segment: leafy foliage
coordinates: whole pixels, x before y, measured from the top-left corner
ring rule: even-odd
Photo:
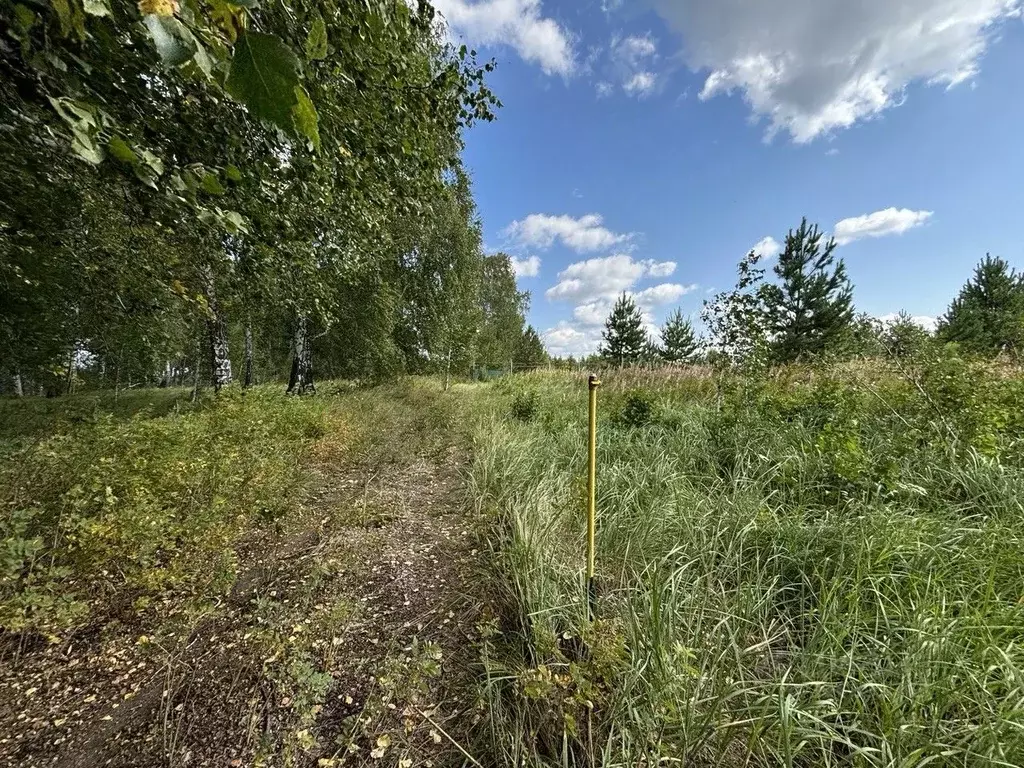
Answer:
[[[436,367],[442,357],[466,370],[480,345],[475,334],[488,326],[478,318],[494,300],[482,298],[480,231],[466,175],[461,168],[462,131],[475,122],[491,120],[499,103],[483,81],[494,63],[477,64],[474,53],[448,46],[429,3],[327,4],[321,2],[213,4],[117,0],[70,0],[48,6],[5,4],[0,98],[5,106],[0,147],[10,160],[0,172],[0,286],[0,346],[9,382],[19,382],[18,392],[57,394],[79,385],[131,387],[156,382],[225,385],[230,369],[264,380],[298,368],[301,391],[311,391],[316,346],[332,350],[324,362],[335,370],[375,376]],[[525,295],[515,293],[494,337],[512,346],[522,330]],[[417,275],[419,254],[430,255]]]
[[[762,256],[752,251],[739,262],[737,269],[738,275],[736,286],[732,291],[719,293],[704,302],[701,317],[709,332],[712,343],[711,357],[734,363],[763,364],[767,361],[768,341],[767,319],[760,298],[759,288],[763,287],[764,270],[759,264]]]

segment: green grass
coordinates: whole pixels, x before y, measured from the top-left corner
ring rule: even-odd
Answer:
[[[584,558],[585,381],[565,375],[537,374],[494,386],[490,395],[495,416],[482,418],[470,484],[480,504],[495,515],[493,582],[500,606],[484,651],[491,746],[502,764],[881,766],[1024,764],[1024,482],[1019,461],[1020,428],[1004,411],[1020,390],[1017,379],[981,379],[969,365],[946,360],[927,365],[914,384],[882,371],[865,377],[844,369],[790,373],[771,380],[634,381],[635,374],[608,378],[601,393],[598,573],[601,593],[597,622],[587,621],[582,573]],[[636,427],[636,400],[650,405],[650,423]],[[511,414],[526,392],[534,406],[528,418]]]
[[[488,579],[465,589],[491,597],[480,624],[482,718],[473,754],[500,765],[1013,766],[1024,764],[1024,464],[1024,386],[1018,372],[986,368],[946,355],[901,372],[875,365],[784,369],[764,378],[669,375],[637,371],[607,374],[600,391],[598,582],[597,620],[587,617],[583,577],[587,384],[581,375],[538,373],[442,391],[437,381],[407,380],[366,390],[325,382],[316,398],[286,398],[276,387],[232,392],[192,405],[174,391],[0,403],[4,426],[0,472],[0,623],[9,633],[57,637],[124,610],[136,614],[208,603],[231,587],[239,538],[294,512],[303,462],[359,462],[383,472],[462,446],[471,457],[466,492],[490,521],[483,545],[490,550]]]

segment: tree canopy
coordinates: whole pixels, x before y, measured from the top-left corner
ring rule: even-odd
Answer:
[[[0,53],[0,145],[6,161],[0,171],[0,355],[20,391],[66,391],[82,377],[115,386],[158,381],[227,384],[240,373],[245,383],[291,371],[291,390],[310,391],[315,361],[328,374],[373,376],[404,370],[468,369],[482,355],[508,360],[522,334],[527,296],[517,290],[507,256],[484,254],[469,180],[461,165],[462,133],[475,122],[492,120],[499,102],[484,82],[494,63],[477,64],[475,52],[449,45],[430,4],[394,0],[368,5],[307,0],[254,3],[100,0],[64,0],[48,4],[4,4],[0,9],[4,29]]]
[[[942,341],[959,343],[967,351],[982,354],[994,354],[1004,351],[1011,352],[1019,350],[1024,340],[1024,277],[1019,274],[1003,259],[987,255],[975,268],[973,277],[964,285],[939,322],[938,335]]]

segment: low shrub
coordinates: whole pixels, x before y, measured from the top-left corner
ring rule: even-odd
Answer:
[[[632,428],[637,428],[647,426],[656,420],[657,410],[656,402],[651,394],[643,390],[635,390],[628,393],[619,415],[618,422],[624,426]]]
[[[510,408],[510,415],[514,420],[522,422],[529,422],[533,420],[537,414],[539,403],[539,398],[535,391],[518,392],[513,398]]]

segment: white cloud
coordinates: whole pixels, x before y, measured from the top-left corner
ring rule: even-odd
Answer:
[[[654,63],[658,60],[657,45],[653,38],[648,35],[634,35],[623,38],[613,38],[610,49],[612,79],[618,82],[627,95],[643,98],[653,92],[657,84],[657,75],[652,71]],[[611,83],[604,82],[604,88],[599,84],[599,93],[608,94],[611,89]]]
[[[613,299],[621,293],[628,291],[643,277],[664,277],[673,273],[676,267],[675,262],[656,262],[652,260],[634,260],[629,254],[617,254],[607,257],[590,259],[571,264],[558,275],[560,281],[545,292],[547,299],[570,301],[583,304],[600,299]]]
[[[911,321],[930,333],[934,333],[936,331],[939,319],[933,316],[920,315],[911,317]],[[878,318],[884,325],[892,325],[898,317],[898,313],[889,313]]]
[[[602,226],[602,217],[597,214],[589,214],[576,218],[566,215],[556,216],[544,214],[531,214],[523,219],[514,221],[505,229],[504,234],[524,246],[548,248],[558,239],[566,246],[578,252],[588,252],[608,248],[628,240],[631,235],[615,233]]]
[[[783,251],[783,247],[771,236],[766,236],[752,246],[750,250],[765,259],[772,258],[778,255]]]
[[[535,256],[531,256],[524,258],[510,257],[511,265],[516,277],[536,277],[539,273],[541,261],[539,257]]]
[[[571,264],[558,275],[560,281],[546,291],[547,298],[554,300],[562,300],[583,303],[604,297],[614,296],[632,287],[645,273],[647,268],[643,262],[636,261],[627,254],[618,254],[606,257],[589,259]]]
[[[628,81],[623,84],[623,90],[629,95],[642,97],[650,94],[654,88],[656,81],[654,74],[646,71],[642,71],[634,74]]]
[[[902,234],[910,229],[923,225],[934,213],[930,211],[914,211],[907,209],[899,209],[889,208],[860,216],[843,219],[834,226],[834,237],[839,245],[844,245],[859,239],[869,237],[878,237]]]
[[[601,327],[592,327],[580,328],[563,320],[552,328],[548,329],[541,334],[542,340],[548,352],[552,355],[560,357],[572,356],[579,357],[588,355],[596,351],[601,341]]]
[[[669,276],[675,272],[677,265],[675,261],[655,262],[652,260],[647,260],[643,263],[646,265],[646,274],[651,277],[661,278]]]
[[[831,147],[833,148],[830,148],[825,152],[826,156],[835,156],[839,154],[839,150],[837,148]]]
[[[614,86],[612,83],[605,81],[600,81],[596,83],[595,88],[597,94],[599,98],[609,97],[614,92]]]
[[[481,0],[474,2],[467,0],[436,0],[435,4],[455,34],[464,37],[474,45],[510,45],[526,61],[538,64],[546,74],[571,75],[575,68],[575,56],[569,33],[553,19],[542,16],[541,0]]]
[[[648,36],[630,36],[620,40],[616,48],[621,58],[631,62],[636,62],[648,58],[653,57],[657,51],[656,44],[652,38]]]
[[[590,326],[603,325],[611,309],[613,301],[606,299],[600,299],[602,300],[585,303],[574,308],[573,313],[573,318],[581,324]]]
[[[635,294],[634,299],[640,307],[645,308],[666,304],[676,301],[684,295],[699,289],[697,284],[684,285],[673,283],[664,283],[647,288]]]
[[[671,303],[699,288],[697,284],[684,285],[673,283],[663,283],[638,291],[622,291],[633,299],[644,316],[645,322],[653,325],[653,318],[651,310],[655,307]],[[610,294],[600,298],[582,303],[573,309],[573,319],[584,325],[603,325],[620,294]]]
[[[953,87],[978,73],[980,59],[1000,22],[1020,14],[1021,0],[774,0],[654,0],[659,13],[684,37],[686,60],[696,70],[709,70],[700,96],[703,100],[738,88],[756,116],[768,119],[768,138],[782,130],[801,143],[874,116],[903,102],[906,86],[916,81]]]

